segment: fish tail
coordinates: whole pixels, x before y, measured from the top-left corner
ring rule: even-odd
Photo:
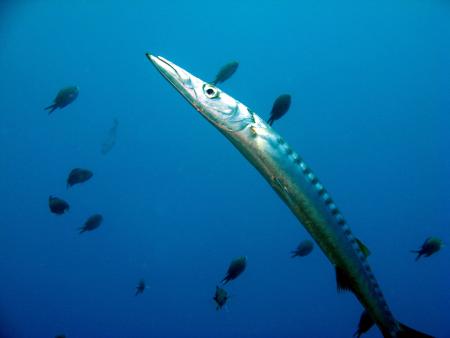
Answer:
[[[433,336],[420,332],[409,327],[401,323],[399,323],[400,330],[397,334],[396,337],[399,338],[434,338]]]
[[[417,255],[415,259],[415,261],[418,261],[419,259],[423,254],[420,250],[410,250],[410,252],[418,254]]]
[[[358,329],[353,335],[353,337],[360,338],[362,333],[363,332]]]
[[[273,117],[270,117],[267,121],[267,122],[271,127],[274,121]]]
[[[291,251],[291,258],[295,258],[297,255],[296,251]]]
[[[80,234],[84,233],[86,230],[84,227],[80,227],[79,230],[80,230],[79,233]]]
[[[43,109],[45,110],[49,110],[48,114],[51,114],[55,109],[56,111],[57,107],[56,103],[55,103]]]

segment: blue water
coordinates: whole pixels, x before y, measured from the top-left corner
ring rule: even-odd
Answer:
[[[363,309],[351,293],[337,294],[333,268],[317,246],[308,257],[291,259],[289,254],[308,234],[253,167],[162,78],[143,54],[148,51],[163,56],[205,80],[211,80],[222,65],[233,59],[241,62],[237,73],[220,87],[266,119],[276,96],[289,92],[293,99],[291,110],[273,126],[299,152],[328,189],[357,236],[371,249],[370,263],[395,317],[408,325],[438,337],[450,337],[448,315],[450,308],[450,250],[444,247],[437,255],[416,262],[409,250],[417,248],[431,234],[450,243],[450,157],[450,6],[447,0],[309,1],[38,1],[3,1],[0,7],[0,144],[0,338],[42,338],[64,333],[70,338],[85,337],[115,338],[164,337],[352,337]],[[231,296],[226,309],[217,312],[212,298],[217,284],[223,278],[230,261],[241,254],[249,257],[246,271],[226,287]],[[81,93],[74,103],[49,115],[42,109],[51,103],[59,88],[78,84]],[[89,168],[95,173],[91,180],[66,191],[65,180],[73,167]],[[48,212],[48,195],[60,196],[72,205],[69,214],[57,216]],[[79,236],[77,228],[93,213],[103,213],[104,221],[99,229]],[[115,117],[119,122],[116,146],[105,156],[99,151]],[[143,295],[134,297],[134,288],[141,277],[150,285]],[[364,337],[382,337],[375,327]]]

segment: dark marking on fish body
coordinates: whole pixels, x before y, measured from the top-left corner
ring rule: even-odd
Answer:
[[[330,210],[332,215],[335,216],[338,214],[339,214],[339,210],[336,205],[337,204],[331,203],[329,206]]]
[[[300,165],[301,169],[304,174],[307,174],[308,168],[305,163],[304,161],[301,161]]]
[[[341,224],[341,226],[346,224],[346,222],[342,215],[343,214],[338,214],[337,216],[336,214],[337,222],[340,226]]]
[[[371,271],[370,265],[369,265],[367,260],[366,259],[363,263],[363,266],[366,271],[370,274],[372,274],[371,278],[372,277],[373,278],[374,277]]]
[[[360,260],[363,262],[365,261],[367,257],[361,250],[357,250],[357,254]]]
[[[374,293],[376,296],[377,297],[381,297],[382,294],[380,289],[378,285],[374,283],[373,289],[372,287]]]
[[[316,183],[315,187],[317,190],[319,194],[320,195],[324,190],[324,186],[319,182],[317,183]]]
[[[333,203],[333,201],[331,197],[328,193],[326,193],[321,197],[323,197],[324,203],[328,205],[332,203]]]
[[[322,189],[318,191],[320,197],[323,197],[327,192],[325,188]]]

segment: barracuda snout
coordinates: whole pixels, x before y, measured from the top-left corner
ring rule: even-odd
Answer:
[[[153,55],[146,53],[147,57],[157,69],[191,105],[205,117],[210,122],[218,128],[222,130],[231,132],[241,130],[254,121],[253,115],[248,108],[221,90],[213,84],[204,81],[196,77],[180,67],[162,57]]]

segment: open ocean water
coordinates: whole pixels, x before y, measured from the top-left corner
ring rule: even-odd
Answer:
[[[354,232],[372,251],[369,261],[396,319],[416,329],[441,338],[450,338],[450,54],[450,3],[445,0],[399,0],[211,1],[1,0],[0,7],[0,338],[45,338],[63,334],[68,338],[135,338],[144,337],[229,338],[352,337],[363,308],[351,293],[337,293],[334,269],[317,245],[309,256],[292,259],[289,254],[301,240],[312,239],[262,177],[222,135],[199,115],[160,75],[145,57],[146,51],[165,57],[203,80],[211,81],[221,66],[234,59],[240,63],[237,72],[219,87],[266,119],[278,94],[292,94],[291,110],[273,126],[307,162],[331,194]],[[232,259],[247,255],[247,269],[225,287],[230,297],[225,307],[218,311],[212,298]],[[43,109],[52,103],[58,90],[70,85],[79,86],[79,97],[69,105],[50,114]],[[418,248],[429,235],[441,238],[446,245],[441,252],[416,262],[410,250]],[[66,189],[66,178],[73,168],[86,168],[94,172],[91,180]],[[47,203],[50,194],[68,201],[71,210],[63,215],[52,214]],[[100,228],[79,235],[84,220],[97,212],[104,217]],[[148,284],[143,294],[135,296],[135,287],[141,278]],[[115,140],[109,151],[103,152],[102,144],[111,137]],[[362,337],[382,337],[376,326]],[[119,123],[113,136],[114,119]]]

